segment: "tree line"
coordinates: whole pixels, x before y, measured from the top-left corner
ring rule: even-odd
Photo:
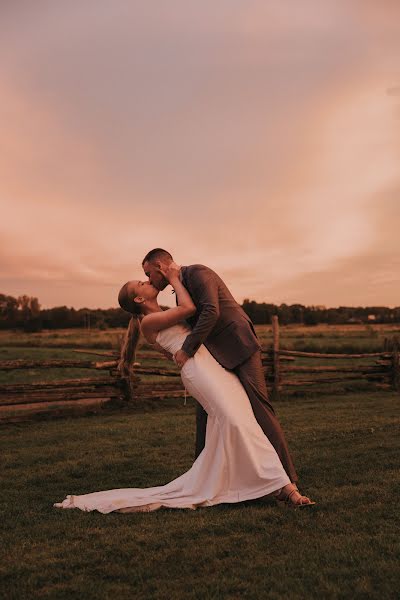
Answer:
[[[242,306],[245,311],[255,324],[271,324],[273,314],[278,316],[280,324],[284,325],[291,324],[318,325],[316,324],[333,324],[382,323],[400,323],[400,307],[392,308],[379,306],[359,307],[350,307],[342,306],[335,308],[328,308],[324,306],[305,306],[301,304],[295,304],[291,305],[283,304],[277,305],[273,304],[261,303],[245,299]]]
[[[61,306],[48,309],[41,309],[38,299],[24,295],[16,298],[0,293],[0,329],[20,329],[26,332],[38,332],[44,329],[90,328],[104,329],[116,327],[126,327],[131,316],[120,308],[100,309],[91,309],[87,308],[77,309]]]
[[[38,332],[44,329],[87,328],[105,329],[128,326],[130,315],[120,308],[94,309],[85,308],[77,309],[61,306],[48,309],[41,309],[38,298],[25,295],[16,298],[0,293],[0,329],[18,329],[28,332]],[[373,323],[400,323],[400,307],[392,308],[376,306],[372,307],[349,307],[327,308],[323,306],[313,306],[260,303],[245,298],[242,307],[255,324],[271,324],[273,314],[277,315],[282,325],[293,324],[316,325],[320,323],[330,324]]]

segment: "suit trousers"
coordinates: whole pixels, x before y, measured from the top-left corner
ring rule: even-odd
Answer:
[[[239,378],[249,398],[255,418],[276,451],[287,474],[292,482],[296,482],[298,478],[281,425],[274,413],[274,410],[268,399],[268,394],[261,359],[261,351],[256,351],[250,358],[232,370]],[[197,403],[196,420],[196,442],[195,457],[197,457],[204,448],[205,442],[207,419],[207,413],[199,403]]]

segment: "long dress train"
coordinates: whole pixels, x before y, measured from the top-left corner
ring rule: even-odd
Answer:
[[[255,419],[249,400],[237,376],[220,365],[209,352],[205,346],[201,346],[193,358],[189,359],[181,370],[181,378],[188,392],[201,403],[208,415],[205,447],[188,471],[165,485],[147,488],[133,488],[106,490],[82,495],[68,495],[63,502],[53,504],[58,508],[78,508],[84,511],[96,510],[102,513],[119,512],[151,511],[161,507],[194,509],[201,506],[210,506],[221,503],[234,503],[264,496],[290,483],[289,479],[274,448],[266,437]],[[181,348],[189,330],[186,325],[179,324],[162,331],[157,335],[157,342],[172,354]]]

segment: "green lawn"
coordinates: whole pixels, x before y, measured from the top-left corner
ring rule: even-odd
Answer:
[[[20,600],[34,598],[71,599],[228,599],[397,598],[399,577],[398,534],[395,520],[398,516],[399,480],[397,440],[399,396],[392,393],[362,393],[283,401],[275,406],[286,431],[301,478],[301,487],[319,503],[314,509],[295,511],[255,502],[239,505],[224,505],[192,511],[163,510],[145,514],[104,514],[56,510],[51,505],[69,493],[77,494],[118,487],[161,485],[180,474],[191,465],[194,437],[194,406],[173,401],[157,404],[153,412],[138,408],[117,413],[0,426],[2,472],[0,490],[2,541],[0,598]]]

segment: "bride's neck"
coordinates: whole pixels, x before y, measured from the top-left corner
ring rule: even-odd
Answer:
[[[147,316],[146,315],[158,312],[162,312],[162,309],[156,301],[154,303],[146,305],[144,308],[143,312],[143,316]]]

